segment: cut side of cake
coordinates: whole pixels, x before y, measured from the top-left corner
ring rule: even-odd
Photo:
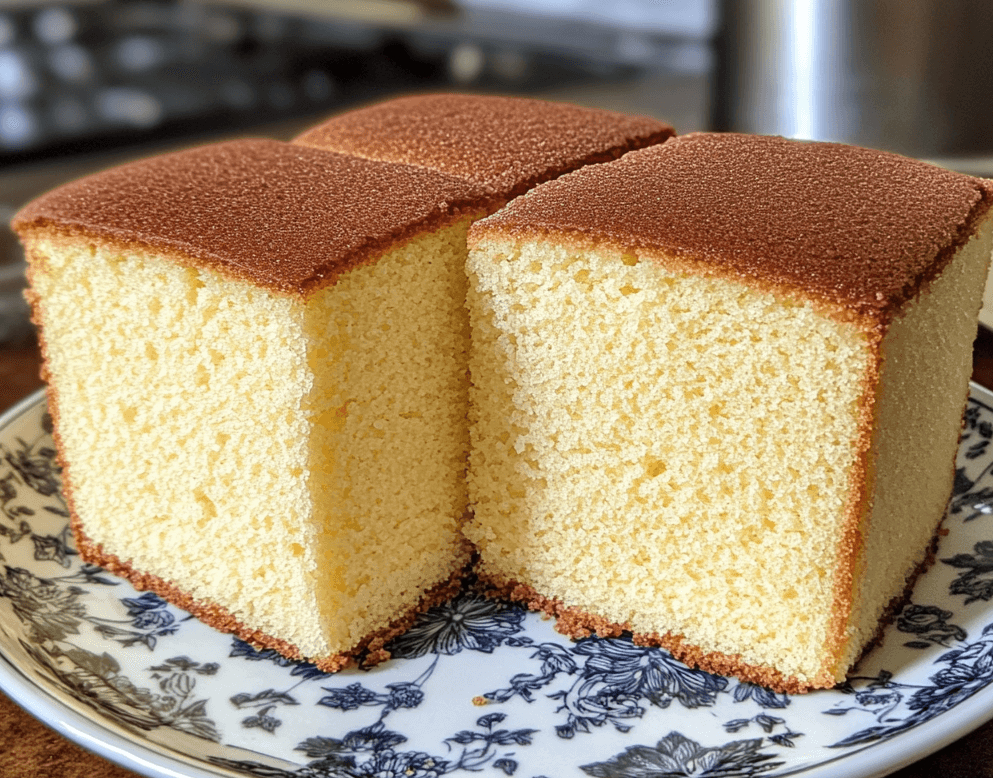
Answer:
[[[631,632],[639,643],[662,645],[690,664],[792,693],[832,685],[843,679],[926,561],[949,497],[971,366],[971,346],[993,244],[993,184],[896,156],[852,147],[738,135],[693,134],[545,183],[470,230],[471,401],[470,504],[475,514],[465,531],[479,552],[479,574],[491,591],[557,615],[559,629],[574,636]]]
[[[467,228],[532,183],[669,138],[673,130],[662,122],[541,102],[453,95],[395,101],[363,111],[358,119],[332,119],[298,144],[256,140],[217,144],[135,163],[66,185],[27,206],[13,221],[28,254],[31,291],[73,529],[82,556],[180,605],[214,626],[334,672],[361,652],[370,663],[387,657],[383,644],[410,624],[416,613],[456,592],[472,553],[459,528],[467,514],[468,314],[465,308]],[[401,157],[330,148],[338,124],[361,126],[370,115],[408,115],[411,121],[361,130],[371,145],[408,144]],[[447,139],[458,124],[462,141],[453,145],[423,130],[432,115]],[[495,163],[475,176],[480,158]],[[461,126],[476,116],[479,128]]]
[[[470,553],[458,530],[466,510],[467,321],[465,311],[465,237],[469,222],[479,216],[480,193],[459,180],[420,168],[372,162],[272,141],[248,140],[214,145],[139,162],[67,185],[28,206],[14,221],[28,252],[33,306],[40,331],[65,485],[81,555],[253,642],[335,671],[360,647],[374,651],[422,609],[456,590]]]
[[[675,134],[672,127],[656,119],[542,100],[463,94],[432,94],[403,97],[340,114],[300,134],[293,142],[370,159],[423,166],[482,185],[501,204],[539,184],[586,165],[613,160],[629,151],[661,143]]]

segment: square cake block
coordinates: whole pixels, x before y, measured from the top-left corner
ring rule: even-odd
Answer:
[[[52,410],[76,536],[83,557],[131,579],[244,639],[337,670],[361,646],[374,649],[429,603],[452,593],[469,558],[459,527],[466,510],[467,399],[466,230],[478,211],[478,192],[461,181],[425,169],[366,161],[273,141],[247,139],[154,158],[69,184],[30,205],[15,220],[30,259],[31,297],[41,334]]]
[[[971,366],[971,346],[993,243],[992,184],[897,156],[852,147],[737,135],[694,134],[579,171],[537,188],[470,231],[471,401],[470,503],[475,515],[465,532],[478,548],[480,574],[493,590],[559,616],[559,629],[575,636],[633,631],[635,641],[665,646],[686,662],[785,691],[802,691],[841,682],[927,561],[949,497]]]

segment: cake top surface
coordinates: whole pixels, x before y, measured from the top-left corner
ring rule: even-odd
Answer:
[[[613,163],[589,167],[543,185],[473,227],[472,241],[490,232],[581,236],[585,241],[604,242],[671,259],[705,273],[717,273],[782,290],[795,291],[821,302],[876,319],[894,311],[942,268],[953,252],[969,238],[993,202],[993,183],[888,153],[839,144],[792,141],[776,137],[695,132],[631,154]]]
[[[400,98],[341,114],[301,134],[293,142],[375,159],[421,165],[480,184],[502,200],[522,193],[532,186],[589,163],[611,160],[630,150],[662,142],[675,133],[672,128],[656,119],[533,99],[451,94],[437,94]]]
[[[429,169],[371,161],[271,140],[254,139],[219,143],[144,159],[71,182],[31,202],[15,216],[12,227],[22,235],[38,228],[77,232],[100,238],[180,253],[187,261],[282,292],[300,295],[333,283],[338,275],[406,238],[456,221],[463,213],[480,213],[480,188]]]

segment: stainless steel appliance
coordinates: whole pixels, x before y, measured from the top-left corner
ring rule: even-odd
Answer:
[[[834,140],[887,149],[918,157],[970,159],[993,155],[993,78],[988,74],[993,57],[993,3],[981,0],[723,0],[720,7],[721,28],[717,40],[717,66],[713,124],[715,128],[823,140]]]

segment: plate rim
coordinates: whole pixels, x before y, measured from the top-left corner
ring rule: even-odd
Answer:
[[[233,774],[227,769],[213,767],[183,756],[164,745],[153,747],[115,732],[100,719],[77,711],[44,686],[31,680],[8,654],[0,648],[0,689],[9,699],[44,725],[85,750],[146,778],[230,778]],[[810,767],[800,765],[776,774],[780,777],[800,773],[816,778],[875,778],[887,775],[922,760],[971,733],[993,718],[993,682],[945,712],[883,742],[870,743],[860,749]],[[22,416],[47,399],[47,389],[42,386],[0,414],[0,434]],[[993,391],[970,379],[968,396],[993,410]],[[908,737],[914,747],[907,749]]]

